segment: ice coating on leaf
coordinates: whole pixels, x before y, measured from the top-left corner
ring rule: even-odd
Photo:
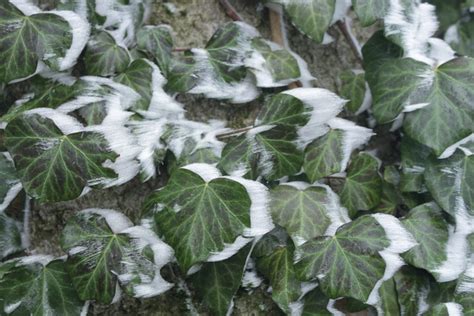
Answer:
[[[23,14],[28,15],[36,14],[41,12],[42,11],[29,0],[9,0],[9,2],[16,6]]]
[[[254,100],[260,93],[252,81],[252,78],[248,75],[240,82],[227,83],[219,78],[210,61],[211,58],[205,49],[194,48],[190,50],[193,54],[195,62],[196,74],[200,79],[197,85],[190,90],[189,93],[198,94],[204,94],[207,98],[226,99],[233,103],[245,103]]]
[[[390,215],[378,213],[372,215],[384,230],[390,242],[390,246],[378,252],[384,260],[386,265],[383,277],[378,281],[372,290],[366,303],[368,304],[375,305],[379,302],[379,291],[383,282],[393,277],[394,274],[405,264],[399,255],[399,254],[407,251],[417,245],[417,244],[412,235],[406,230],[398,219]]]
[[[343,225],[350,222],[349,214],[346,208],[341,205],[339,196],[328,186],[324,184],[318,184],[313,184],[313,186],[323,187],[326,191],[329,198],[328,200],[329,202],[325,204],[327,210],[327,214],[331,221],[331,223],[327,229],[325,233],[326,236],[334,236],[338,228]]]
[[[22,189],[22,184],[20,183],[16,183],[10,188],[8,192],[4,198],[2,203],[0,205],[0,213],[4,211],[10,204],[15,198]]]
[[[90,32],[90,27],[89,23],[77,14],[71,11],[58,11],[54,10],[52,11],[48,11],[48,13],[52,13],[57,15],[61,17],[68,22],[71,28],[70,32],[72,35],[72,41],[71,45],[66,52],[65,57],[58,57],[59,66],[59,70],[62,71],[70,68],[75,65],[77,59],[80,55],[84,49],[86,45],[89,38]]]
[[[221,175],[220,171],[214,166],[208,164],[200,163],[193,163],[195,164],[190,164],[183,167],[181,168],[189,170],[198,175],[206,182],[209,182],[216,178],[220,177]]]
[[[343,141],[343,158],[341,162],[341,173],[346,169],[351,155],[354,150],[359,148],[367,143],[372,136],[375,135],[372,130],[367,128],[356,125],[354,122],[339,118],[333,118],[327,123],[331,128],[336,129],[342,130],[344,132]]]
[[[304,103],[310,110],[311,115],[308,123],[298,130],[299,142],[301,147],[303,147],[314,139],[326,133],[328,129],[327,122],[331,119],[335,118],[342,110],[344,105],[347,101],[341,98],[335,94],[327,90],[318,88],[298,88],[289,90],[282,92],[295,97]]]
[[[404,50],[405,56],[431,65],[443,63],[455,57],[451,49],[446,50],[447,46],[441,40],[437,40],[432,38],[437,30],[439,24],[435,12],[435,7],[427,3],[419,3],[419,0],[409,4],[402,4],[402,0],[391,0],[388,12],[384,19],[385,29],[385,33],[388,37],[395,36],[400,38],[400,43]]]
[[[29,256],[23,257],[18,260],[16,264],[18,266],[24,265],[28,265],[34,263],[38,263],[44,266],[45,266],[54,259],[54,257],[50,255],[33,255]]]
[[[437,158],[441,159],[445,159],[451,157],[457,149],[459,149],[463,151],[465,155],[469,156],[474,154],[473,153],[467,146],[462,146],[469,143],[474,142],[474,133],[459,141],[445,149],[445,151]]]
[[[270,199],[268,190],[266,186],[256,181],[249,180],[239,177],[224,177],[237,182],[244,186],[251,200],[250,213],[250,219],[251,225],[250,229],[246,229],[244,232],[244,236],[260,236],[265,234],[272,230],[274,226],[269,210],[269,203]]]
[[[456,290],[457,293],[474,293],[474,253],[471,253],[471,255],[468,261],[466,270],[464,272],[458,283]]]
[[[433,270],[434,275],[438,282],[447,282],[457,279],[466,268],[467,262],[468,246],[468,242],[467,238],[469,234],[474,233],[474,218],[470,216],[465,202],[461,192],[461,185],[464,172],[459,168],[456,167],[452,168],[446,168],[442,171],[455,177],[454,186],[453,190],[457,193],[454,209],[455,226],[450,226],[449,233],[449,237],[446,246],[446,260],[437,269]]]
[[[352,5],[351,0],[336,0],[335,6],[335,10],[332,19],[331,24],[333,24],[337,22],[337,21],[344,20],[346,17],[347,13],[351,6]]]
[[[83,125],[79,123],[76,119],[57,110],[52,109],[48,108],[39,108],[31,110],[24,112],[25,115],[37,114],[45,118],[51,119],[54,123],[61,131],[65,135],[66,135],[83,131],[84,129]]]
[[[122,233],[127,234],[134,239],[134,251],[141,252],[146,246],[150,246],[153,252],[153,262],[155,267],[154,278],[151,280],[133,285],[134,296],[138,298],[149,298],[161,294],[169,289],[174,285],[164,280],[160,273],[161,268],[173,259],[174,252],[172,248],[158,238],[152,230],[139,226],[135,226],[125,229]],[[133,267],[128,263],[126,266],[131,273],[139,273],[141,268],[140,266]],[[126,275],[122,274],[118,278],[126,278]]]
[[[209,258],[208,256],[207,262],[216,262],[225,260],[231,257],[235,254],[252,240],[251,238],[247,238],[240,236],[238,236],[235,241],[231,244],[226,244],[223,250],[222,250],[218,252],[213,252]],[[188,272],[188,275],[192,273]]]
[[[94,214],[103,217],[114,234],[122,233],[126,229],[132,226],[134,224],[126,216],[121,213],[114,210],[108,209],[90,208],[92,209],[86,209],[81,211],[80,214],[88,215],[89,214]]]

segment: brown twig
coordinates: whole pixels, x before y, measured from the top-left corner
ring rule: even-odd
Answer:
[[[182,47],[176,47],[171,50],[174,52],[182,52],[190,50],[190,48]]]
[[[272,9],[270,9],[270,13],[269,15],[272,41],[282,46],[287,48],[287,44],[284,35],[283,30],[284,24],[281,13],[276,11]],[[299,81],[295,81],[295,82],[288,84],[288,88],[291,89],[297,88],[302,86],[300,82]]]
[[[348,27],[348,24],[344,21],[339,21],[336,23],[342,34],[343,34],[355,56],[359,63],[362,65],[363,61],[363,58],[360,50],[359,45],[354,37]]]
[[[220,140],[221,140],[235,136],[236,136],[243,133],[248,131],[254,127],[255,126],[246,126],[248,127],[238,128],[240,129],[235,129],[231,131],[216,135],[216,137]]]
[[[241,17],[237,11],[233,6],[228,0],[219,0],[220,4],[222,5],[225,10],[225,13],[234,21],[243,21],[242,17]]]

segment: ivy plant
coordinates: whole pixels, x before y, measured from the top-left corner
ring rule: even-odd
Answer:
[[[233,21],[218,26],[203,47],[176,47],[172,26],[148,24],[149,1],[92,0],[39,3],[16,0],[0,0],[0,136],[0,315],[88,315],[89,308],[121,303],[125,295],[147,303],[176,290],[191,314],[229,315],[233,312],[234,298],[244,291],[262,290],[282,313],[290,315],[338,315],[358,312],[381,315],[474,315],[474,78],[472,1],[366,0],[264,0],[261,4],[274,18],[270,24],[276,43],[267,38],[265,29],[247,24],[227,1],[220,1]],[[284,30],[288,19],[310,44],[330,44],[338,26],[360,64],[341,73],[334,92],[321,87],[304,59],[292,51]],[[76,199],[83,210],[67,212],[53,251],[47,253],[32,236],[32,218],[40,205],[57,205]],[[211,118],[207,121],[191,119],[185,110],[198,99],[227,104],[227,110],[250,105],[255,109],[244,127]],[[142,192],[143,202],[140,209],[116,209],[118,205],[82,207],[90,191],[113,195],[117,201],[128,187]],[[361,49],[352,33],[351,19],[372,34]]]

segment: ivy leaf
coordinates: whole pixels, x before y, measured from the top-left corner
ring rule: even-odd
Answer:
[[[379,31],[375,32],[372,36],[365,44],[362,48],[362,53],[363,57],[364,67],[366,70],[366,78],[368,82],[368,78],[373,74],[369,67],[375,67],[371,69],[377,69],[378,66],[389,59],[394,59],[403,57],[403,49],[399,46],[385,37],[383,29]]]
[[[298,246],[308,240],[325,235],[335,227],[337,227],[348,221],[348,215],[339,204],[338,197],[329,187],[319,186],[311,186],[305,183],[295,182],[290,182],[276,187],[271,190],[271,201],[270,208],[274,221],[285,229],[291,237],[296,246]]]
[[[304,297],[304,304],[302,314],[304,316],[329,316],[334,314],[330,312],[327,309],[327,307],[329,302],[329,298],[321,291],[320,287],[316,287],[316,288],[307,293]]]
[[[142,27],[137,33],[137,45],[138,49],[147,53],[158,65],[163,74],[167,77],[170,70],[171,60],[172,56],[173,40],[171,34],[169,25],[164,25],[152,26],[148,25]]]
[[[152,99],[154,86],[153,85],[153,73],[155,70],[150,62],[144,59],[137,59],[131,63],[127,69],[116,76],[114,80],[120,83],[128,86],[132,88],[140,94],[141,98],[137,104],[135,105],[134,109],[139,110],[147,110],[149,107]]]
[[[311,116],[311,112],[302,100],[292,95],[284,93],[279,93],[267,100],[258,114],[256,120],[256,125],[279,125],[289,127],[300,127],[306,125],[309,121]]]
[[[318,237],[300,246],[297,253],[297,261],[296,268],[299,278],[303,280],[318,279],[322,291],[330,298],[349,297],[372,304],[376,303],[371,295],[372,291],[378,291],[385,270],[388,264],[391,272],[394,267],[392,262],[388,262],[383,258],[390,258],[386,252],[381,256],[383,250],[400,254],[415,245],[410,236],[395,218],[388,215],[377,214],[376,216],[363,216],[354,221],[340,227],[334,236]],[[403,248],[395,249],[394,243],[401,243],[400,238],[404,238]],[[398,239],[393,238],[394,234],[398,235]]]
[[[160,294],[173,286],[163,279],[160,274],[160,268],[172,259],[172,249],[161,241],[149,230],[139,226],[133,226],[130,220],[115,210],[88,209],[80,212],[68,222],[62,233],[61,246],[68,254],[67,269],[72,278],[72,282],[78,293],[80,298],[84,300],[96,300],[102,303],[109,304],[117,293],[117,282],[129,293],[136,297],[150,297]]]
[[[374,157],[367,153],[359,153],[352,161],[349,166],[347,176],[340,194],[343,205],[348,208],[350,212],[355,212],[359,210],[370,210],[378,205],[381,199],[382,187],[382,180],[378,172],[379,166],[379,161]]]
[[[4,213],[0,211],[0,260],[1,260],[9,255],[20,251],[24,249],[22,242],[21,233],[21,224],[15,220],[9,217]]]
[[[448,29],[445,35],[445,39],[460,55],[464,55],[474,57],[474,19],[472,18],[467,21],[462,20]]]
[[[428,189],[436,201],[445,211],[454,216],[459,212],[459,199],[461,198],[468,213],[474,216],[474,155],[468,155],[458,150],[454,155],[447,159],[432,159],[428,161],[424,175]]]
[[[402,223],[408,231],[412,234],[418,245],[411,249],[406,253],[402,255],[406,262],[418,268],[424,269],[430,272],[436,276],[436,270],[446,259],[446,245],[449,235],[448,225],[443,216],[443,212],[434,202],[421,205],[411,210],[408,214],[402,221]]]
[[[179,93],[184,93],[189,91],[196,86],[199,82],[199,78],[195,74],[195,68],[196,66],[193,57],[189,55],[175,57],[171,60],[170,71],[167,76],[168,81],[166,86],[167,90]]]
[[[387,12],[389,8],[390,4],[390,0],[351,0],[355,11],[361,22],[362,26],[368,26],[373,24],[379,19],[383,18]]]
[[[269,180],[275,180],[287,175],[293,175],[300,171],[303,161],[303,153],[296,147],[295,142],[297,137],[296,132],[292,129],[281,126],[263,125],[265,126],[255,128],[243,135],[236,137],[226,144],[222,152],[222,157],[218,166],[228,174],[237,175],[242,175],[249,178],[255,179],[260,175]]]
[[[8,159],[6,155],[0,152],[0,213],[4,211],[21,190],[22,186],[19,179],[16,171],[12,161]]]
[[[397,298],[397,292],[396,285],[392,277],[391,279],[384,281],[379,291],[380,299],[380,308],[384,315],[391,316],[396,316],[401,315],[399,304]]]
[[[101,31],[92,36],[88,43],[86,52],[84,58],[86,70],[87,74],[102,76],[110,76],[115,74],[124,72],[127,68],[130,62],[130,57],[127,49],[119,45],[109,33],[105,31]]]
[[[335,11],[336,1],[334,0],[315,0],[309,1],[287,0],[269,0],[268,2],[278,3],[284,6],[285,11],[289,16],[293,24],[303,33],[318,43],[322,43],[325,34],[331,23]]]
[[[246,262],[250,251],[251,245],[247,245],[230,258],[219,262],[215,262],[205,263],[201,269],[189,278],[194,287],[197,295],[209,309],[213,313],[217,315],[228,315],[233,306],[232,302],[233,298],[241,284]]]
[[[71,285],[71,280],[65,269],[65,263],[61,260],[52,260],[47,256],[31,256],[6,262],[2,265],[7,268],[0,276],[0,309],[8,314],[12,313],[15,315],[45,315],[49,314],[62,315],[80,315],[83,304],[79,298],[77,293]]]
[[[426,189],[424,186],[424,179],[423,174],[428,160],[431,153],[431,150],[427,147],[407,137],[403,137],[401,143],[401,162],[402,172],[400,182],[400,190],[403,192],[421,192]]]
[[[24,113],[9,123],[5,131],[5,143],[14,161],[25,191],[31,196],[37,198],[41,201],[57,201],[70,200],[79,197],[85,186],[97,184],[104,178],[116,178],[115,171],[103,166],[104,161],[115,160],[116,154],[109,150],[109,145],[101,134],[90,132],[81,132],[72,118],[55,112],[51,114],[46,108]]]
[[[290,241],[287,246],[274,249],[269,255],[263,257],[257,258],[257,268],[265,277],[269,279],[272,290],[272,298],[285,313],[290,313],[291,309],[291,304],[297,301],[301,295],[301,282],[296,278],[296,274],[293,263],[294,246]]]
[[[407,112],[404,124],[404,129],[408,136],[434,150],[437,155],[441,155],[446,148],[471,134],[474,123],[474,111],[469,102],[472,97],[473,87],[469,80],[474,72],[474,63],[471,58],[461,57],[452,60],[440,66],[434,71],[426,64],[410,59],[402,59],[390,60],[377,67],[378,68],[368,79],[374,98],[374,115],[379,122],[384,123],[394,119],[403,111]]]
[[[361,73],[356,74],[351,71],[347,71],[341,74],[342,87],[341,90],[341,96],[346,99],[351,100],[346,104],[346,108],[353,113],[357,113],[361,107],[365,98],[366,93],[366,89],[365,74]]]
[[[372,135],[371,130],[356,125],[350,121],[337,118],[329,121],[328,124],[331,129],[323,136],[315,140],[306,147],[303,167],[305,172],[309,178],[311,182],[313,182],[327,176],[345,171],[352,151],[367,142]]]
[[[432,307],[425,313],[422,315],[431,316],[437,316],[454,315],[457,313],[463,315],[467,315],[462,312],[462,306],[458,304],[453,302],[448,302],[450,303],[442,303],[435,305]]]
[[[3,36],[0,40],[0,56],[3,61],[0,66],[0,82],[6,82],[30,76],[35,72],[39,61],[43,61],[54,70],[64,70],[73,66],[85,45],[89,34],[89,25],[71,11],[58,11],[50,13],[43,13],[37,8],[33,14],[26,16],[10,2],[4,0],[0,6],[2,13],[0,20],[0,32]]]
[[[265,206],[267,199],[266,187],[255,182],[238,178],[221,177],[219,171],[210,165],[202,164],[191,164],[174,171],[167,185],[152,195],[147,202],[145,209],[153,210],[155,223],[159,232],[175,250],[177,260],[183,271],[188,271],[193,265],[207,261],[218,261],[226,259],[251,240],[247,238],[267,232],[273,227]],[[255,223],[255,216],[259,216],[261,220]]]

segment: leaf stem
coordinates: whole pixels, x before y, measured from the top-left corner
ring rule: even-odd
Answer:
[[[228,0],[219,0],[220,4],[222,5],[225,10],[225,13],[234,21],[243,21],[242,17],[241,17],[237,11],[233,6]]]
[[[235,136],[246,132],[252,129],[255,126],[246,126],[246,127],[235,129],[231,130],[231,131],[216,135],[216,137],[220,140],[221,140]]]
[[[27,195],[26,194],[25,200],[23,222],[23,226],[22,243],[24,247],[28,250],[31,244],[30,235],[30,224],[31,204],[31,198]]]
[[[350,19],[346,18],[342,21],[339,21],[336,23],[338,28],[344,36],[347,41],[357,60],[362,66],[363,63],[363,57],[361,51],[360,45],[353,33],[352,33],[350,25]]]

